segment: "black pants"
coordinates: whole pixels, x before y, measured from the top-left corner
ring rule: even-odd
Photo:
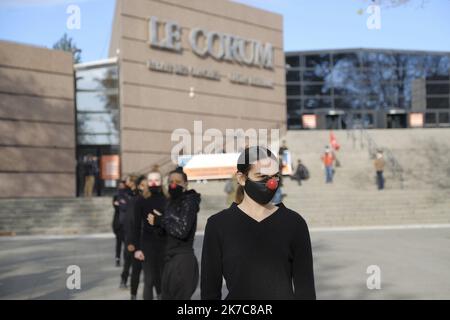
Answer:
[[[126,283],[128,279],[130,273],[130,269],[132,264],[133,259],[134,261],[133,254],[133,253],[128,251],[128,249],[126,243],[124,242],[123,254],[123,258],[124,262],[123,269],[121,276],[122,282]]]
[[[383,171],[378,171],[376,172],[377,176],[377,185],[379,190],[385,189],[384,188],[384,182]]]
[[[142,268],[142,262],[132,257],[131,270],[132,268],[131,274],[130,293],[132,295],[137,295],[138,288],[140,280],[140,276]]]
[[[155,235],[150,238],[143,238],[143,251],[145,258],[143,262],[144,278],[144,300],[153,300],[153,287],[155,287],[157,295],[161,295],[161,281],[163,269],[164,259],[164,242]]]
[[[174,255],[166,255],[166,256],[162,279],[162,300],[190,300],[197,287],[199,278],[199,271],[197,259],[193,252],[187,252],[185,253],[178,253]]]
[[[123,240],[122,236],[120,232],[116,232],[115,235],[116,239],[115,254],[115,258],[120,260],[122,244]]]

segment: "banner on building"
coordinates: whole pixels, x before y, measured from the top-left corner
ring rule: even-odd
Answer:
[[[197,180],[220,179],[229,179],[237,171],[236,167],[239,153],[224,153],[222,154],[203,154],[188,156],[182,156],[183,158],[179,160],[179,163],[184,164],[183,169],[188,177],[188,180]]]
[[[304,114],[306,115],[302,115],[302,118],[303,128],[310,129],[316,129],[317,127],[317,117],[318,116],[309,114],[310,115]]]
[[[424,123],[424,117],[423,113],[410,113],[409,116],[410,123],[410,127],[414,128],[415,127],[423,127]]]
[[[115,180],[120,179],[120,159],[119,155],[105,155],[101,156],[101,179],[106,180]]]

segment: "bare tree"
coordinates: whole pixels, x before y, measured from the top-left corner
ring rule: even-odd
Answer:
[[[53,49],[60,50],[68,52],[71,52],[73,56],[74,63],[80,63],[81,61],[81,54],[82,50],[78,48],[77,47],[72,38],[68,37],[68,36],[65,32],[64,34],[60,40],[59,40],[53,45]]]

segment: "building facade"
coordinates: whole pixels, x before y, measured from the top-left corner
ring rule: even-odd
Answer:
[[[73,60],[70,53],[9,42],[1,41],[0,46],[0,197],[5,198],[32,197],[58,197],[75,196],[75,137]]]
[[[149,170],[155,164],[164,165],[171,162],[171,150],[175,143],[172,138],[174,129],[185,129],[194,137],[194,122],[201,120],[202,132],[212,128],[217,129],[225,134],[225,129],[276,129],[285,130],[286,113],[285,76],[282,16],[230,1],[220,0],[209,1],[197,0],[117,0],[110,49],[110,57],[117,57],[119,80],[119,97],[120,155],[122,174]],[[192,150],[182,150],[186,155],[200,151]]]
[[[286,52],[286,61],[287,125],[289,129],[342,129],[357,123],[369,128],[446,127],[450,127],[450,53],[392,50],[364,49],[349,49],[347,50],[331,50],[296,52]]]

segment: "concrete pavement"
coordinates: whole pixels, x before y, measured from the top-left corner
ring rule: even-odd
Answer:
[[[317,299],[450,299],[450,227],[440,228],[385,229],[361,230],[356,229],[342,230],[316,230],[311,232],[313,246]],[[102,236],[41,238],[37,237],[21,238],[0,238],[0,299],[129,299],[129,292],[118,289],[120,269],[115,267],[113,258],[114,242],[111,234]],[[66,285],[66,270],[69,265],[78,265],[81,269],[81,290],[67,290]],[[381,290],[368,290],[366,283],[367,277],[366,270],[369,265],[378,265],[381,270]],[[195,242],[196,255],[200,258],[203,235],[199,234]],[[142,285],[137,298],[142,297]],[[193,297],[199,299],[199,289]]]

